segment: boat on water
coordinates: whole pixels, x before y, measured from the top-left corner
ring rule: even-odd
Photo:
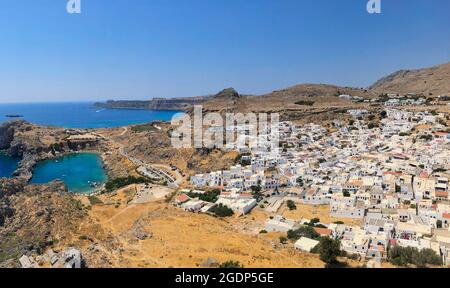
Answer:
[[[100,183],[93,181],[88,181],[89,186],[92,188],[97,188],[102,185],[100,184],[102,183]]]

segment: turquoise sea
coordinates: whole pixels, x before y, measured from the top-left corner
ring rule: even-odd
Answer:
[[[111,109],[102,109],[94,106],[93,103],[38,103],[36,104],[0,104],[0,123],[9,120],[18,118],[8,118],[7,115],[20,115],[26,120],[33,123],[43,125],[57,126],[69,128],[105,128],[123,126],[127,125],[144,123],[159,120],[166,121],[170,121],[173,115],[180,111],[143,110]]]
[[[17,169],[20,159],[10,157],[6,155],[2,152],[0,150],[0,178],[5,177],[11,177],[13,172]]]
[[[33,177],[30,183],[39,184],[44,184],[52,181],[58,179],[63,181],[71,193],[90,193],[107,181],[107,176],[103,168],[103,164],[100,156],[94,153],[76,153],[60,157],[60,158],[43,161],[36,166],[33,172]]]

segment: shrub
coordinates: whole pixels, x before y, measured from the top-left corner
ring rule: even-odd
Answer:
[[[378,127],[379,126],[375,123],[372,122],[368,124],[368,129],[373,129]]]
[[[265,230],[262,230],[258,233],[262,234],[266,234],[269,233]]]
[[[218,268],[244,268],[244,266],[239,263],[241,262],[237,261],[234,261],[231,260],[224,262],[220,264]]]
[[[279,239],[281,244],[286,244],[288,240],[288,238],[284,236],[280,236]]]
[[[316,217],[316,218],[311,219],[309,223],[310,226],[314,226],[320,222],[320,219]]]
[[[287,206],[289,209],[289,210],[293,211],[291,210],[296,210],[297,208],[295,203],[293,202],[295,201],[289,200],[287,202]]]
[[[211,212],[215,214],[216,216],[221,217],[228,217],[234,215],[234,214],[233,210],[222,204],[219,204],[211,209]]]
[[[127,177],[117,178],[109,180],[105,185],[105,189],[109,192],[113,191],[126,186],[133,184],[137,184],[150,183],[150,181],[143,177],[139,177],[129,176]]]
[[[313,106],[315,103],[315,101],[311,101],[301,100],[294,103],[298,105],[309,106]]]
[[[143,124],[131,127],[132,132],[136,133],[147,132],[152,132],[159,131],[150,123],[146,123],[148,124]]]
[[[428,141],[431,141],[433,138],[434,137],[430,134],[424,134],[426,135],[421,135],[420,138],[421,139]]]
[[[193,193],[191,192],[187,194],[189,197],[194,198],[198,198],[203,201],[207,202],[214,203],[218,200],[218,196],[219,196],[221,192],[219,189],[216,189],[205,192],[204,194]]]
[[[94,196],[88,196],[88,200],[89,200],[91,205],[94,205],[103,204],[103,203],[98,197]]]
[[[312,239],[317,239],[321,236],[314,230],[314,228],[310,226],[303,226],[295,230],[289,230],[287,233],[287,238],[291,240],[297,240],[301,238],[302,237],[306,237]]]

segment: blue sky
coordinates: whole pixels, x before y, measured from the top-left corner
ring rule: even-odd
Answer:
[[[12,102],[79,101],[114,99],[148,99],[154,97],[176,97],[212,94],[226,87],[234,87],[242,93],[259,94],[301,83],[326,83],[361,87],[369,85],[380,77],[402,68],[420,68],[450,61],[450,0],[382,0],[382,14],[373,16],[366,12],[366,0],[86,0],[82,0],[82,15],[67,15],[65,8],[67,0],[0,0],[0,103]]]

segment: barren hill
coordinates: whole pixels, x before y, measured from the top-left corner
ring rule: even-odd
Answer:
[[[363,89],[321,84],[302,84],[285,89],[274,91],[270,93],[259,96],[250,96],[240,95],[233,89],[226,89],[227,93],[221,92],[203,103],[202,105],[205,112],[239,112],[243,113],[254,112],[279,112],[284,115],[291,114],[320,113],[325,107],[329,108],[344,109],[356,105],[351,101],[337,97],[343,94],[348,94],[354,96],[370,97],[375,96],[370,91]]]
[[[450,62],[429,68],[414,70],[401,70],[382,78],[368,88],[343,87],[326,84],[302,84],[279,90],[258,96],[242,95],[232,88],[225,89],[213,96],[207,96],[165,99],[161,98],[145,101],[109,101],[105,103],[99,103],[95,105],[106,108],[160,109],[167,110],[179,109],[187,110],[192,109],[193,105],[202,105],[205,111],[235,112],[282,111],[292,111],[298,112],[303,109],[313,112],[326,106],[331,107],[355,106],[353,102],[336,97],[340,95],[345,94],[367,98],[375,97],[385,93],[402,95],[410,93],[419,94],[429,97],[436,97],[440,95],[450,93]]]
[[[380,93],[386,93],[405,94],[409,93],[422,94],[426,96],[437,96],[450,93],[450,62],[445,64],[435,66],[428,68],[413,70],[401,70],[380,79],[369,88],[373,91]]]

